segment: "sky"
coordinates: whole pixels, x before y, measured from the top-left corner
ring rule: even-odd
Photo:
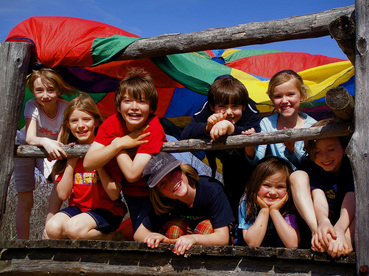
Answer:
[[[260,22],[319,12],[334,8],[343,7],[355,4],[355,0],[255,0],[230,0],[226,1],[212,0],[77,0],[0,0],[0,42],[4,42],[11,29],[24,20],[33,16],[67,16],[99,21],[119,28],[142,37],[152,37],[164,34],[185,33],[200,31],[211,28],[230,27],[253,22]],[[262,45],[253,45],[245,47],[251,49],[263,49],[310,53],[345,59],[347,58],[340,49],[334,39],[327,37],[273,43]]]

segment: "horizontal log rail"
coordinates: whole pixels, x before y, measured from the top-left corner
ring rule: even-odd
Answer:
[[[260,22],[252,22],[231,27],[213,28],[191,33],[184,33],[166,34],[150,38],[144,38],[137,40],[125,48],[121,53],[117,55],[116,60],[126,60],[162,56],[166,55],[224,48],[232,48],[250,45],[264,44],[289,40],[315,38],[330,35],[328,27],[331,22],[342,16],[350,17],[355,7],[352,5],[346,7],[338,8],[316,13],[275,20]]]
[[[178,152],[210,150],[217,150],[233,148],[241,148],[247,146],[253,146],[261,144],[270,144],[302,140],[311,140],[321,138],[344,136],[351,135],[354,131],[354,125],[350,122],[346,122],[344,123],[334,124],[323,127],[316,127],[297,129],[290,129],[264,133],[258,133],[251,135],[238,135],[223,137],[215,141],[200,139],[194,139],[182,140],[174,142],[166,142],[163,144],[162,151],[169,152]],[[47,153],[42,147],[26,145],[20,145],[15,148],[14,157],[31,158],[43,158],[47,157]],[[70,158],[83,157],[89,148],[89,145],[65,145],[60,147],[62,147]]]

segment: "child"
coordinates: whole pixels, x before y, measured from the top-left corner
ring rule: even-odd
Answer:
[[[63,201],[69,198],[69,207],[60,211],[47,221],[46,226],[46,231],[49,238],[54,239],[90,239],[110,240],[115,238],[115,231],[119,226],[126,212],[120,197],[121,188],[120,183],[114,182],[109,175],[104,167],[88,172],[83,167],[83,158],[71,158],[57,161],[53,170],[53,174],[57,175],[56,182],[57,180],[56,190],[58,197]],[[94,141],[95,135],[95,129],[100,123],[102,119],[96,105],[91,97],[84,93],[82,93],[72,100],[67,107],[64,114],[63,126],[61,138],[61,142],[65,143],[90,144]],[[133,140],[130,146],[134,147],[142,142]],[[127,135],[125,138],[130,139]]]
[[[63,118],[63,113],[68,103],[59,97],[63,94],[68,94],[72,92],[71,88],[67,86],[59,75],[52,69],[45,68],[38,70],[34,70],[28,79],[26,84],[35,97],[27,102],[25,106],[24,115],[26,122],[26,126],[17,133],[17,144],[26,144],[38,146],[43,146],[49,155],[49,159],[60,159],[67,156],[64,150],[60,147],[61,143],[57,141]],[[33,190],[35,189],[34,170],[36,166],[42,174],[44,171],[44,159],[24,158],[16,158],[14,162],[15,182],[15,187],[18,193],[18,201],[16,215],[16,221],[17,237],[20,239],[29,239],[30,216],[33,205]],[[49,174],[45,174],[46,179]]]
[[[307,128],[317,121],[305,113],[299,113],[300,102],[304,101],[307,97],[308,87],[304,85],[301,77],[295,72],[291,70],[284,70],[275,74],[271,79],[269,83],[267,93],[273,103],[277,113],[268,117],[263,118],[260,123],[261,132],[271,132],[279,130],[294,128]],[[260,145],[256,147],[246,147],[245,150],[248,157],[255,163],[267,155],[272,155],[287,159],[291,162],[294,169],[298,166],[304,153],[303,146],[304,145],[303,141],[297,141],[295,142],[281,143],[266,145]],[[255,133],[255,130],[251,129],[249,130],[242,133],[244,134],[250,134]]]
[[[145,242],[149,248],[154,248],[158,247],[160,242],[171,243],[176,243],[173,252],[178,255],[183,254],[195,244],[204,245],[227,245],[229,241],[229,232],[228,225],[234,220],[228,200],[223,190],[221,183],[215,179],[207,176],[199,176],[194,168],[188,164],[183,164],[169,153],[161,152],[152,158],[144,169],[143,176],[147,184],[151,189],[150,198],[156,214],[152,213],[144,219],[134,235],[134,240]]]
[[[122,186],[123,194],[128,206],[134,232],[140,224],[142,220],[150,209],[149,190],[142,178],[142,171],[151,158],[154,153],[159,153],[165,139],[165,134],[157,116],[153,115],[157,107],[158,99],[158,95],[152,80],[150,76],[143,70],[134,69],[121,81],[115,95],[115,105],[117,113],[106,119],[99,129],[95,140],[86,154],[84,162],[84,167],[88,170],[97,169],[105,165],[108,169],[110,174],[119,182],[124,182]],[[145,128],[146,143],[141,144],[138,148],[136,154],[131,156],[124,150],[126,148],[122,137],[135,131],[141,130]]]
[[[307,173],[309,177],[301,178],[297,178],[295,181],[303,183],[308,187],[310,178],[311,198],[309,194],[299,193],[299,197],[295,198],[296,205],[301,205],[306,201],[303,196],[313,203],[315,214],[302,205],[302,213],[302,217],[311,217],[312,221],[316,217],[317,225],[317,229],[313,232],[312,245],[313,250],[321,252],[325,251],[334,258],[342,255],[346,255],[353,250],[353,237],[355,229],[355,203],[354,184],[351,166],[348,158],[345,154],[345,149],[349,141],[348,137],[333,137],[307,141],[305,143],[306,152],[311,162],[305,162],[303,168]],[[336,118],[332,118],[319,121],[313,127],[324,126],[338,122]]]
[[[269,156],[259,161],[253,172],[246,186],[245,191],[240,202],[239,213],[239,229],[242,229],[242,235],[248,246],[258,247],[259,246],[284,246],[288,248],[297,248],[299,243],[299,232],[296,217],[293,213],[293,203],[291,198],[290,181],[289,179],[292,169],[288,161],[279,157]]]
[[[260,115],[253,101],[249,98],[247,89],[241,82],[230,75],[224,75],[215,79],[209,90],[207,102],[199,112],[195,114],[192,120],[184,129],[181,135],[181,139],[188,139],[192,138],[203,139],[211,138],[213,140],[226,135],[237,135],[251,128],[260,131],[259,123],[260,121]],[[244,186],[252,169],[248,162],[242,149],[226,149],[228,150],[207,151],[206,154],[213,172],[212,176],[215,177],[216,167],[215,158],[219,158],[223,167],[222,169],[225,189],[228,194],[232,209],[236,218],[239,200],[244,190]]]

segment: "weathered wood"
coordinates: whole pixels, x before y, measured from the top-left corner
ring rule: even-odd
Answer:
[[[244,246],[202,246],[194,245],[185,256],[177,256],[172,252],[174,245],[161,243],[157,249],[149,249],[144,243],[136,242],[49,240],[42,240],[24,241],[16,240],[14,241],[0,241],[0,250],[3,249],[0,258],[0,274],[13,273],[31,273],[37,275],[55,274],[60,275],[74,275],[78,274],[99,275],[217,275],[290,275],[355,275],[355,254],[351,253],[347,256],[332,260],[328,255],[314,252],[308,249],[265,248],[261,247],[255,248]]]
[[[227,137],[223,137],[215,141],[199,139],[194,139],[182,140],[175,142],[166,142],[163,144],[162,151],[169,152],[199,151],[202,150],[216,150],[234,148],[241,148],[249,145],[268,144],[301,140],[308,140],[320,138],[340,136],[344,136],[352,134],[354,130],[352,122],[347,122],[323,127],[319,127],[299,129],[290,129],[264,133],[258,133],[251,135],[236,135]],[[43,157],[47,157],[45,150],[41,147],[26,145],[21,145],[16,147],[15,153],[15,157],[35,157],[39,158]],[[73,145],[71,146],[65,145],[60,147],[62,147],[69,157],[83,157],[86,153],[90,145]]]
[[[8,186],[14,166],[13,159],[13,150],[15,138],[20,112],[24,97],[25,83],[25,79],[31,56],[32,45],[27,43],[0,43],[0,62],[1,66],[0,75],[0,91],[1,95],[0,100],[0,109],[2,113],[0,117],[0,131],[1,129],[0,142],[1,161],[0,168],[0,177],[1,181],[0,186],[0,223],[2,222],[2,218],[5,211],[6,198]]]
[[[350,159],[353,165],[353,169],[355,184],[356,207],[355,220],[355,242],[357,258],[357,272],[361,267],[369,264],[369,203],[369,130],[368,110],[369,102],[369,9],[369,4],[367,0],[356,0],[356,22],[357,26],[356,33],[357,36],[356,41],[355,78],[355,131],[353,135],[347,151]]]
[[[347,16],[341,16],[329,24],[329,31],[331,35],[336,41],[338,45],[341,49],[346,55],[353,65],[355,65],[355,53],[356,25],[354,20],[355,19]]]
[[[343,87],[335,87],[330,89],[329,89],[326,94],[326,102],[328,106],[332,109],[336,116],[344,120],[352,120],[354,113],[354,101],[353,96],[349,94],[347,90]]]
[[[281,41],[288,40],[311,38],[315,38],[329,35],[328,25],[337,18],[345,15],[350,16],[354,9],[354,5],[334,9],[317,13],[270,21],[258,22],[253,22],[232,27],[216,28],[190,33],[186,33],[168,34],[150,38],[139,39],[128,46],[117,58],[117,60],[123,60],[162,56],[166,55],[189,52],[225,48],[231,48],[249,45],[264,44]]]

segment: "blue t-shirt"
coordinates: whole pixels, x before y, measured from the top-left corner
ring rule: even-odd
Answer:
[[[209,219],[214,229],[220,228],[228,225],[235,220],[228,200],[219,181],[213,178],[206,176],[199,176],[199,184],[196,188],[196,194],[192,209],[182,202],[178,201],[178,206],[170,213],[163,215],[156,215],[152,213],[142,221],[144,227],[153,232],[159,232],[162,227],[166,222],[176,218],[184,218],[192,224],[196,224],[206,219]]]

